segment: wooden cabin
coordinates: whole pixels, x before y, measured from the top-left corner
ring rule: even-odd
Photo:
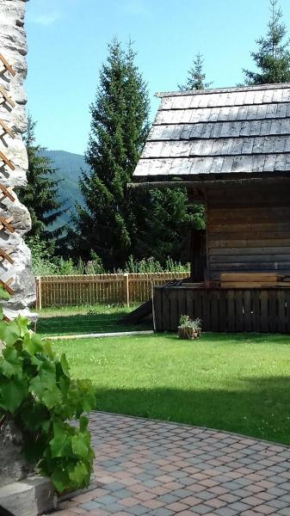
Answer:
[[[187,314],[192,318],[202,318],[204,330],[213,331],[237,331],[290,332],[290,83],[239,88],[215,89],[200,91],[160,93],[161,103],[140,160],[134,174],[135,183],[144,187],[187,187],[190,198],[205,202],[207,220],[203,278],[197,283],[193,275],[187,282],[154,288],[154,317],[157,330],[176,330],[180,315]]]

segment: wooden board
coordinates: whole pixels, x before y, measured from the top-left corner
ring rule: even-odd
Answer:
[[[4,102],[10,105],[11,107],[15,107],[15,103],[14,102],[9,96],[5,89],[1,86],[0,87],[0,94],[2,95]]]
[[[267,281],[276,282],[278,281],[278,277],[277,273],[260,273],[257,272],[253,273],[222,273],[221,276],[221,281],[229,282],[233,281],[235,282],[239,281],[243,282],[252,281]]]
[[[203,331],[250,332],[273,332],[290,333],[290,288],[283,290],[277,288],[267,289],[195,289],[175,287],[164,289],[156,287],[154,291],[154,306],[156,326],[159,331],[177,331],[179,317],[185,313],[194,319],[198,317],[202,320]]]
[[[9,73],[13,76],[15,76],[15,72],[11,65],[8,62],[1,53],[0,56],[0,60],[4,66],[7,71],[9,71]]]
[[[15,139],[15,135],[13,131],[1,120],[0,121],[0,125],[2,128],[4,132],[5,135],[7,133],[11,138]]]
[[[13,171],[15,170],[15,167],[13,163],[8,159],[4,153],[0,151],[0,160],[6,165]]]

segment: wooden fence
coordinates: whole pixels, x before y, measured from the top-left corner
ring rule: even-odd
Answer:
[[[251,289],[209,289],[178,287],[162,287],[154,289],[154,310],[155,326],[157,331],[176,331],[180,316],[186,314],[193,318],[201,318],[203,331],[232,332],[251,332],[290,333],[290,288],[272,289],[263,288]]]
[[[111,274],[68,276],[44,276],[36,278],[37,296],[37,301],[36,305],[37,309],[54,306],[75,306],[85,304],[91,305],[99,303],[106,303],[110,304],[119,303],[123,303],[128,306],[132,303],[148,301],[152,294],[152,287],[156,285],[162,285],[171,280],[176,279],[182,279],[188,277],[190,273],[154,273],[150,274]]]

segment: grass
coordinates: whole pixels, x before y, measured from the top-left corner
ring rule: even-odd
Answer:
[[[65,341],[54,342],[53,346],[58,353],[66,352],[74,378],[90,378],[96,387],[97,397],[97,409],[105,411],[169,420],[231,431],[278,442],[290,444],[290,337],[280,335],[206,334],[198,341],[181,341],[173,334],[148,336],[120,337],[89,340]]]
[[[153,328],[151,323],[142,323],[142,325],[125,325],[120,323],[120,319],[129,312],[133,310],[136,306],[125,307],[120,305],[99,305],[92,306],[68,307],[44,309],[40,311],[40,317],[37,324],[37,331],[41,336],[64,335],[90,333],[101,333],[127,331],[149,329]]]

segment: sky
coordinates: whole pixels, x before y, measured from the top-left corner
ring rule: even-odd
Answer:
[[[125,45],[131,38],[138,54],[136,61],[148,85],[151,101],[151,119],[153,119],[158,106],[158,100],[153,95],[159,91],[176,91],[178,83],[184,83],[196,53],[201,53],[204,58],[204,67],[208,81],[213,81],[212,87],[235,86],[243,80],[242,68],[254,68],[250,52],[256,49],[255,39],[265,34],[270,13],[268,0],[30,0],[27,5],[26,26],[29,52],[27,57],[28,65],[28,75],[26,85],[29,112],[37,123],[36,131],[37,143],[51,150],[63,150],[82,155],[86,151],[90,127],[90,105],[95,99],[100,67],[107,57],[107,45],[115,36]],[[279,0],[285,22],[290,31],[290,0]]]

